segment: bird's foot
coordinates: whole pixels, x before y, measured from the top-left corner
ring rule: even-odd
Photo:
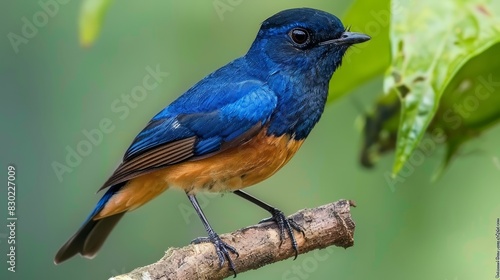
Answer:
[[[295,256],[294,260],[298,257],[298,247],[297,242],[293,233],[293,229],[299,232],[305,237],[305,230],[302,226],[297,223],[292,219],[286,218],[283,212],[278,209],[273,208],[271,217],[262,220],[258,223],[263,223],[272,221],[276,223],[278,227],[280,238],[280,247],[286,238],[287,233],[290,237],[292,245],[295,252]]]
[[[239,257],[239,254],[235,248],[226,243],[219,237],[217,233],[211,232],[208,237],[199,237],[191,241],[192,244],[208,243],[209,242],[213,244],[215,248],[219,261],[220,268],[222,268],[226,260],[228,261],[229,269],[234,273],[234,277],[236,277],[236,272],[234,264],[229,253],[232,253]]]

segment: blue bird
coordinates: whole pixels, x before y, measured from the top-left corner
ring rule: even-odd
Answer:
[[[367,41],[371,38],[364,34],[350,32],[336,16],[322,11],[308,8],[300,8],[281,11],[263,22],[255,40],[246,54],[208,75],[156,115],[137,136],[124,155],[122,162],[99,190],[108,189],[82,226],[57,252],[54,263],[60,263],[79,253],[86,258],[94,257],[113,228],[126,212],[136,209],[171,187],[176,187],[184,190],[208,233],[208,237],[195,240],[197,242],[213,242],[221,267],[227,260],[231,270],[236,273],[230,253],[237,255],[236,249],[224,242],[211,227],[195,196],[199,191],[220,192],[232,192],[268,211],[272,216],[264,221],[276,222],[282,240],[289,236],[297,257],[298,250],[293,230],[304,233],[300,226],[287,218],[280,210],[263,202],[240,189],[259,183],[272,175],[287,163],[297,151],[322,115],[328,94],[329,82],[335,70],[341,65],[342,57],[351,45]]]

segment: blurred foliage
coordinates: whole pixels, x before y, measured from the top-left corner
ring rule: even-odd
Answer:
[[[84,47],[90,47],[94,43],[98,36],[102,27],[102,22],[108,8],[113,0],[84,0],[81,5],[79,20],[79,26],[80,44]]]
[[[472,59],[464,66],[460,70],[449,84],[441,98],[439,106],[435,116],[430,125],[428,131],[443,131],[447,138],[446,142],[447,148],[447,152],[441,168],[437,170],[435,177],[440,175],[448,165],[453,156],[457,154],[461,146],[468,141],[479,136],[485,131],[500,121],[500,94],[497,93],[500,88],[500,58],[498,55],[500,52],[500,44],[496,44],[480,55]]]
[[[500,111],[500,102],[491,91],[487,98],[487,102],[475,101],[480,80],[488,79],[488,90],[493,91],[497,80],[493,76],[500,63],[500,59],[495,51],[487,51],[491,46],[500,41],[500,2],[484,0],[469,1],[451,0],[437,2],[429,1],[404,0],[392,2],[391,9],[390,39],[392,60],[385,75],[384,90],[386,97],[382,97],[376,102],[374,112],[366,116],[364,143],[361,154],[361,164],[368,167],[373,165],[377,155],[395,149],[396,153],[392,176],[397,174],[418,147],[426,132],[440,128],[446,132],[448,152],[440,173],[447,165],[462,143],[476,136],[497,121]],[[449,125],[462,120],[450,120],[450,110],[456,110],[455,105],[464,102],[473,102],[468,112],[455,116],[455,118],[465,118],[463,124],[470,123],[470,115],[474,115],[475,122],[483,124],[480,128],[463,127],[465,131],[450,129]],[[383,55],[362,58],[378,66],[386,59]],[[488,103],[492,110],[479,110],[479,103]],[[356,3],[349,14],[362,14]],[[481,63],[466,63],[478,55]],[[375,51],[384,54],[385,50],[378,45]],[[447,115],[436,114],[439,110]],[[367,24],[373,19],[365,18]],[[398,110],[387,110],[391,108]]]
[[[390,0],[377,1],[369,0],[359,0],[354,2],[349,10],[342,18],[343,23],[351,26],[351,30],[356,31],[362,30],[373,38],[367,43],[361,44],[354,46],[348,51],[343,60],[342,71],[336,72],[330,83],[329,101],[332,102],[349,93],[376,77],[382,75],[390,63],[389,40],[390,12]]]
[[[386,94],[395,91],[401,96],[402,104],[401,120],[398,131],[398,138],[396,148],[396,155],[393,173],[397,174],[418,145],[438,109],[442,94],[447,90],[449,83],[465,63],[473,57],[483,52],[489,47],[500,40],[500,23],[499,18],[493,15],[500,15],[500,2],[493,0],[482,1],[456,0],[439,1],[429,0],[400,0],[401,7],[393,7],[393,17],[391,25],[391,47],[393,60],[385,79],[384,90]],[[472,77],[482,73],[468,72]]]
[[[497,55],[500,51],[500,43],[488,49],[484,53],[473,58],[465,64],[450,82],[442,96],[434,116],[426,131],[437,144],[446,144],[446,154],[441,166],[436,172],[433,179],[437,179],[445,169],[464,143],[477,137],[497,123],[500,119],[500,95],[496,93],[500,86],[500,60]],[[374,111],[365,116],[364,137],[361,155],[361,164],[369,168],[373,166],[379,155],[394,149],[398,132],[401,114],[400,110],[401,104],[397,91],[393,91],[388,94],[381,95],[376,102]],[[424,150],[425,146],[416,148]],[[439,134],[444,134],[444,138]]]
[[[5,13],[0,19],[0,33],[23,36],[23,44],[13,46],[7,37],[0,46],[0,69],[3,89],[0,116],[3,167],[14,163],[19,169],[17,196],[19,206],[18,251],[18,271],[11,273],[5,267],[0,272],[0,279],[36,279],[42,276],[49,279],[106,279],[158,260],[169,246],[179,247],[206,233],[195,212],[180,211],[192,208],[182,191],[170,190],[145,206],[126,215],[93,261],[78,257],[56,267],[52,262],[56,250],[81,224],[103,193],[94,194],[113,170],[132,140],[152,116],[202,77],[247,51],[263,19],[281,10],[307,6],[339,15],[357,15],[359,22],[344,18],[344,23],[352,26],[351,30],[369,33],[373,40],[350,49],[343,65],[333,77],[335,85],[363,83],[352,95],[362,103],[381,107],[366,116],[375,118],[366,127],[374,144],[381,135],[380,149],[384,151],[394,146],[399,124],[398,94],[381,95],[384,70],[389,67],[390,44],[385,16],[391,14],[387,0],[380,0],[380,9],[368,0],[365,8],[357,4],[359,14],[347,10],[352,1],[297,0],[255,1],[225,0],[203,1],[124,1],[113,3],[107,11],[99,38],[90,50],[78,47],[77,24],[82,8],[81,1],[5,1]],[[333,98],[313,132],[297,154],[279,173],[247,191],[290,214],[304,207],[314,207],[342,198],[354,199],[359,206],[352,211],[356,222],[355,246],[346,250],[337,248],[310,252],[293,261],[288,260],[238,275],[238,280],[269,279],[352,279],[463,280],[492,279],[496,272],[496,222],[500,212],[498,183],[500,179],[500,126],[496,125],[484,136],[461,147],[461,156],[438,182],[429,185],[429,180],[445,149],[443,144],[419,165],[408,171],[405,167],[397,180],[389,181],[385,175],[391,172],[391,157],[383,157],[370,172],[356,167],[357,158],[353,157],[359,147],[359,134],[352,127],[358,113],[348,98]],[[211,223],[220,234],[253,224],[268,214],[228,193],[223,197],[199,198]],[[440,109],[470,102],[452,96],[491,79],[488,70],[482,77],[469,75],[465,67],[483,67],[495,62],[499,51],[496,44],[481,62],[480,55],[466,63],[449,84],[453,94],[443,93],[438,110],[428,130],[447,124],[460,137],[464,131],[453,113]],[[51,166],[54,161],[66,163],[67,149],[89,140],[82,132],[97,129],[101,120],[110,118],[116,129],[107,135],[60,181]],[[147,74],[145,67],[158,65],[172,74],[143,100],[135,103],[126,119],[112,110],[112,104],[126,105],[124,100]],[[491,117],[495,119],[497,90],[467,118],[461,118],[460,124],[472,131],[484,131],[485,123],[479,121],[484,110],[491,110]],[[386,60],[373,82],[366,83],[369,79],[358,80],[356,70],[349,67],[350,60],[363,70],[385,56]],[[0,233],[1,253],[6,254],[8,232],[6,226]],[[219,3],[239,3],[220,15],[213,5]],[[377,40],[385,41],[378,50],[367,56]],[[452,85],[462,74],[473,79]],[[492,69],[492,81],[499,81],[498,69]],[[6,188],[0,188],[0,195],[6,199]],[[28,34],[31,25],[37,27],[34,33]],[[447,123],[443,116],[456,118]],[[49,21],[42,25],[43,13]]]
[[[393,176],[397,175],[417,147],[436,116],[438,109],[446,111],[440,104],[443,94],[451,91],[453,79],[457,83],[456,75],[466,62],[483,52],[500,40],[500,2],[492,0],[447,0],[438,2],[430,0],[421,1],[417,0],[378,1],[358,0],[353,3],[350,9],[343,17],[343,21],[351,25],[353,30],[363,30],[373,37],[370,43],[354,47],[344,58],[344,69],[336,74],[331,82],[330,103],[347,94],[385,72],[384,93],[387,97],[382,97],[375,105],[375,114],[366,116],[364,141],[361,153],[361,165],[371,168],[379,154],[395,149],[395,159],[393,169]],[[110,0],[85,0],[82,5],[80,20],[80,38],[83,46],[90,46],[97,36]],[[462,143],[471,138],[469,133],[466,137],[456,137],[462,133],[451,134],[446,129],[448,153],[440,172],[446,167]],[[483,69],[474,68],[466,70],[467,76],[461,76],[468,81],[473,77],[492,73],[487,67]],[[447,102],[452,97],[455,103],[467,93],[447,96]],[[485,60],[494,65],[498,55],[494,54]],[[494,122],[488,112],[484,116],[486,122]],[[482,131],[475,129],[472,135],[476,135]]]

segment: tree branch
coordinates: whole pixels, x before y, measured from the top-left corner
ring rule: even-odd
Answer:
[[[157,262],[146,266],[138,268],[129,273],[110,278],[110,280],[161,279],[221,279],[233,275],[226,264],[221,269],[212,243],[203,243],[201,244],[193,244],[180,248],[169,248],[164,257]],[[352,201],[341,200],[312,209],[305,209],[289,216],[305,229],[305,237],[295,231],[295,234],[301,255],[312,250],[325,248],[332,245],[347,248],[353,245],[354,241],[353,237],[355,226],[350,213],[350,206],[355,206]],[[239,253],[239,257],[232,255],[237,272],[240,273],[292,257],[294,253],[288,238],[283,243],[280,248],[280,240],[275,223],[268,222],[247,227],[228,234],[221,235],[222,239],[230,245],[235,247]]]

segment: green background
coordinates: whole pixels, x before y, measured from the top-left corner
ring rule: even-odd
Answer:
[[[7,1],[3,5],[0,27],[1,135],[2,182],[0,212],[3,220],[0,224],[0,279],[106,279],[158,260],[168,247],[186,245],[192,238],[205,235],[204,228],[191,211],[188,216],[179,209],[188,209],[189,203],[182,191],[171,190],[140,209],[130,213],[120,222],[97,256],[93,261],[77,257],[56,267],[53,263],[55,252],[81,224],[100,196],[94,194],[114,169],[133,138],[153,115],[207,74],[246,52],[263,20],[276,12],[287,8],[307,6],[321,9],[341,16],[348,8],[348,1],[243,1],[219,17],[212,1],[115,1],[105,19],[102,33],[94,46],[89,49],[80,48],[78,41],[77,25],[80,2],[74,1],[59,6],[58,12],[15,52],[7,36],[11,32],[22,35],[23,16],[33,23],[33,15],[43,10],[37,1]],[[438,182],[431,184],[430,179],[445,150],[439,147],[392,189],[385,176],[391,171],[392,155],[383,158],[374,170],[364,170],[358,164],[361,135],[356,125],[360,112],[353,104],[353,98],[365,105],[371,104],[383,83],[378,79],[338,102],[328,105],[322,119],[294,159],[275,176],[248,191],[289,214],[306,207],[314,207],[343,198],[356,200],[358,207],[351,210],[356,223],[355,246],[346,250],[335,248],[319,258],[314,252],[239,275],[238,279],[432,279],[440,280],[494,279],[496,272],[496,221],[500,216],[500,165],[499,128],[495,128],[470,144]],[[265,212],[233,195],[217,196],[209,195],[204,209],[214,228],[221,234],[252,224],[267,216]],[[103,118],[110,118],[115,128],[69,173],[65,173],[60,182],[52,168],[53,162],[64,163],[68,146],[74,149],[85,137],[81,131],[96,129]],[[169,76],[122,120],[110,105],[142,82],[147,67],[159,65]],[[7,219],[7,167],[10,163],[17,167],[17,232],[16,273],[7,272]]]

